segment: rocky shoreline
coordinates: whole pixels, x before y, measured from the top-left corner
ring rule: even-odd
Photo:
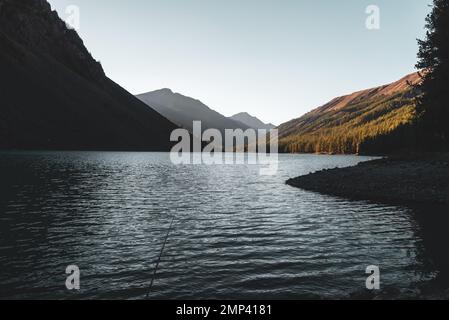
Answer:
[[[436,204],[449,205],[449,154],[433,154],[406,156],[397,156],[365,162],[353,167],[325,170],[288,180],[286,184],[306,190],[356,200],[368,200],[390,204],[404,204],[408,205],[421,204]]]

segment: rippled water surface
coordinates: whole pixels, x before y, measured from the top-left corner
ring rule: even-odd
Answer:
[[[382,286],[405,292],[415,289],[416,283],[435,277],[439,271],[427,265],[430,259],[423,246],[420,227],[410,209],[362,202],[354,202],[304,191],[285,185],[286,179],[321,169],[353,165],[368,158],[346,156],[280,155],[278,175],[272,176],[259,176],[259,167],[246,165],[224,166],[174,166],[165,153],[78,153],[74,152],[18,153],[0,153],[0,298],[50,298],[73,299],[93,298],[142,299],[149,293],[149,298],[265,298],[345,298],[365,289],[365,268],[370,265],[381,266]],[[81,270],[81,291],[70,292],[65,289],[65,270],[68,265],[77,265]],[[149,287],[159,253],[172,217],[176,218],[151,291]]]

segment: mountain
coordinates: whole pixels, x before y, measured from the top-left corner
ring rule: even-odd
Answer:
[[[339,97],[299,118],[283,124],[279,127],[279,144],[281,152],[329,153],[350,154],[381,154],[393,152],[398,150],[411,148],[415,142],[414,120],[416,116],[415,98],[417,93],[412,85],[420,82],[420,77],[417,73],[413,73],[393,83],[386,85],[353,93],[345,96]]]
[[[230,119],[219,113],[211,109],[200,101],[171,91],[170,89],[163,89],[138,95],[137,98],[144,102],[152,108],[171,121],[176,124],[191,131],[193,125],[193,121],[202,121],[202,130],[213,128],[219,130],[223,133],[225,129],[241,129],[245,130],[249,128],[249,126],[237,121]]]
[[[168,150],[171,144],[169,140],[171,131],[178,127],[149,108],[106,76],[101,65],[93,59],[76,32],[67,28],[65,24],[51,8],[46,0],[0,0],[0,149],[126,150]]]
[[[233,117],[229,117],[234,120],[242,123],[246,125],[251,128],[258,130],[259,129],[264,129],[268,130],[273,129],[276,127],[272,124],[266,124],[257,118],[245,112],[244,112],[231,116]]]

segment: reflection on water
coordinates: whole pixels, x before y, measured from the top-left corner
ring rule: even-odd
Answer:
[[[0,298],[50,298],[73,299],[94,298],[145,299],[153,272],[171,217],[175,217],[174,228],[168,240],[152,290],[149,298],[263,298],[345,298],[365,294],[365,268],[370,265],[378,265],[381,270],[381,285],[395,298],[438,294],[444,287],[448,260],[441,243],[449,243],[442,224],[428,218],[438,210],[426,208],[413,209],[360,202],[353,202],[291,188],[284,183],[289,178],[320,169],[352,165],[367,158],[344,156],[281,155],[277,176],[260,176],[258,166],[173,166],[165,153],[113,153],[39,152],[15,153],[0,153]],[[65,289],[65,268],[73,263],[81,268],[81,291],[70,292]]]

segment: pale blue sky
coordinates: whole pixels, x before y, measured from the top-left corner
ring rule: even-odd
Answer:
[[[281,123],[297,117],[339,95],[394,81],[413,71],[416,60],[417,47],[416,38],[424,36],[424,20],[432,0],[194,0],[48,0],[63,19],[67,16],[64,12],[67,5],[77,5],[80,9],[80,35],[95,58],[100,61],[109,77],[134,94],[165,88],[196,98],[227,116],[244,111],[251,113],[266,122]],[[365,26],[367,5],[376,4],[380,9],[380,30],[368,30]]]

